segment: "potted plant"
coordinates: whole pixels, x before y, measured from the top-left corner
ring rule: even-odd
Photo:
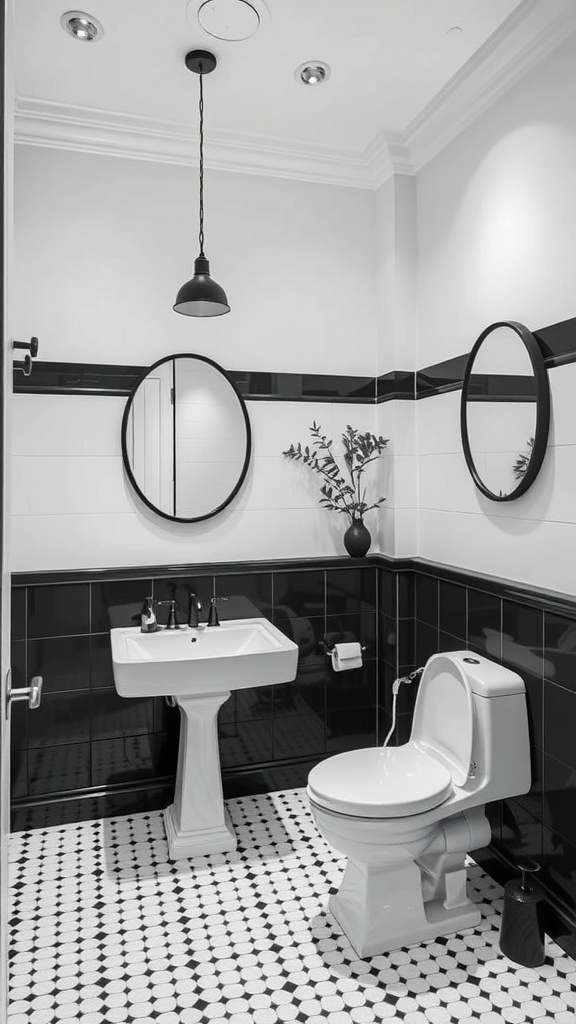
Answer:
[[[300,462],[318,474],[322,479],[320,505],[348,517],[350,523],[344,535],[344,543],[349,554],[354,557],[364,556],[370,547],[371,536],[364,523],[364,517],[367,512],[380,506],[386,500],[383,495],[371,503],[367,502],[363,476],[368,465],[378,459],[388,444],[388,440],[369,432],[362,433],[348,424],[342,436],[344,471],[340,466],[332,451],[333,441],[321,432],[321,427],[315,421],[309,429],[312,439],[311,445],[293,444],[281,454],[294,461]]]

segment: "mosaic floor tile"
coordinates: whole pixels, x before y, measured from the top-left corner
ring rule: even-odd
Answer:
[[[365,960],[358,958],[326,910],[328,895],[338,887],[345,862],[318,836],[303,789],[227,801],[240,844],[236,853],[169,862],[161,812],[16,833],[11,838],[13,911],[9,1024],[219,1024],[280,1024],[369,1024],[386,1021],[408,1024],[576,1024],[576,964],[554,943],[548,942],[546,965],[535,970],[516,967],[499,953],[498,942],[502,889],[471,862],[469,870],[470,893],[484,914],[478,928]]]

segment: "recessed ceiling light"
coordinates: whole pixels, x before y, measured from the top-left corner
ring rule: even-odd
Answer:
[[[60,23],[63,29],[73,38],[81,41],[88,42],[96,41],[100,39],[104,33],[103,27],[99,21],[91,15],[81,11],[73,10],[64,13],[60,19]]]
[[[295,78],[304,84],[312,86],[319,85],[327,81],[330,76],[331,70],[327,63],[319,61],[311,61],[301,65],[296,69]]]

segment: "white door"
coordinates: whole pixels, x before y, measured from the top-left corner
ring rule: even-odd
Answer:
[[[4,49],[0,56],[0,80],[2,91],[1,114],[3,125],[0,167],[0,222],[2,226],[2,244],[0,248],[0,308],[2,340],[2,358],[0,365],[0,501],[0,787],[0,1021],[6,1020],[7,1013],[8,937],[8,843],[9,821],[9,723],[7,717],[6,689],[10,647],[10,592],[7,553],[6,438],[7,411],[11,392],[11,364],[12,360],[7,307],[7,276],[11,261],[12,162],[13,156],[13,93],[12,70],[10,61],[12,33],[12,0],[2,0],[0,15],[0,40],[4,40]]]

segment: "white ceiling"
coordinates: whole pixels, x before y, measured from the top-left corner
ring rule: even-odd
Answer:
[[[363,152],[380,133],[402,133],[519,5],[521,0],[268,0],[270,16],[253,39],[235,44],[211,40],[186,17],[186,0],[86,0],[86,9],[103,23],[106,35],[96,44],[77,43],[60,28],[60,17],[67,8],[66,0],[18,0],[16,7],[16,90],[18,96],[173,122],[189,123],[194,130],[197,120],[197,81],[183,66],[183,56],[193,47],[212,48],[220,64],[205,84],[207,126],[211,130],[302,146]],[[333,70],[329,81],[320,88],[304,87],[293,78],[296,66],[314,58],[328,62]],[[446,34],[452,26],[461,26],[462,33]],[[534,0],[522,0],[521,6],[534,7]]]

